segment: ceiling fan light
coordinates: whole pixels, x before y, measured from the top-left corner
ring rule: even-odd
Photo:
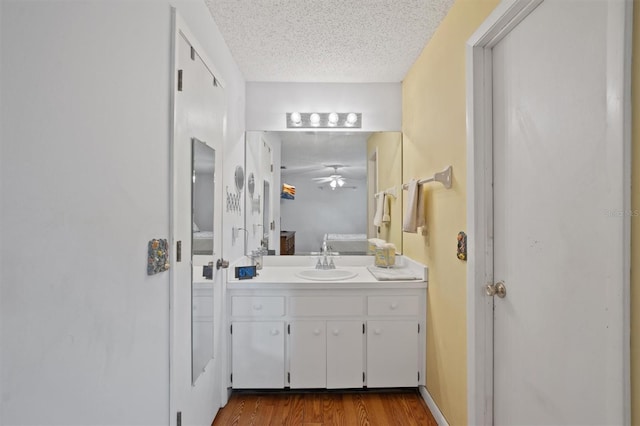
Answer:
[[[336,188],[337,184],[336,180],[332,180],[330,183],[331,188],[334,189]]]
[[[342,179],[340,179],[337,181],[339,186],[342,187],[344,185],[345,181]]]

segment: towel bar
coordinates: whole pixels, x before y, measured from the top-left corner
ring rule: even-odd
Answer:
[[[447,168],[440,172],[435,173],[433,177],[421,179],[418,182],[419,185],[430,182],[436,181],[441,183],[446,187],[444,188],[450,189],[452,185],[452,166],[448,166]],[[408,184],[405,184],[402,186],[403,190],[408,189]]]

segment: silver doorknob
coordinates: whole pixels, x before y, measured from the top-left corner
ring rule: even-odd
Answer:
[[[501,298],[504,298],[506,295],[506,288],[503,281],[500,281],[492,285],[491,283],[487,284],[485,288],[485,292],[487,296],[492,296],[496,295]]]
[[[218,269],[218,270],[222,268],[225,269],[229,267],[229,261],[227,260],[222,259],[218,259],[216,263],[216,269]]]

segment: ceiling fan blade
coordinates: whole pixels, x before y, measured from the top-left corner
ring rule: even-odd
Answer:
[[[335,179],[331,178],[332,177],[319,177],[317,178],[312,178],[312,180],[313,180],[320,183],[324,183],[329,182]]]

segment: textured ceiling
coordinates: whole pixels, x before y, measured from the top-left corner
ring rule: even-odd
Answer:
[[[242,73],[247,81],[291,82],[401,82],[416,59],[455,0],[219,0],[204,0],[208,7]]]

